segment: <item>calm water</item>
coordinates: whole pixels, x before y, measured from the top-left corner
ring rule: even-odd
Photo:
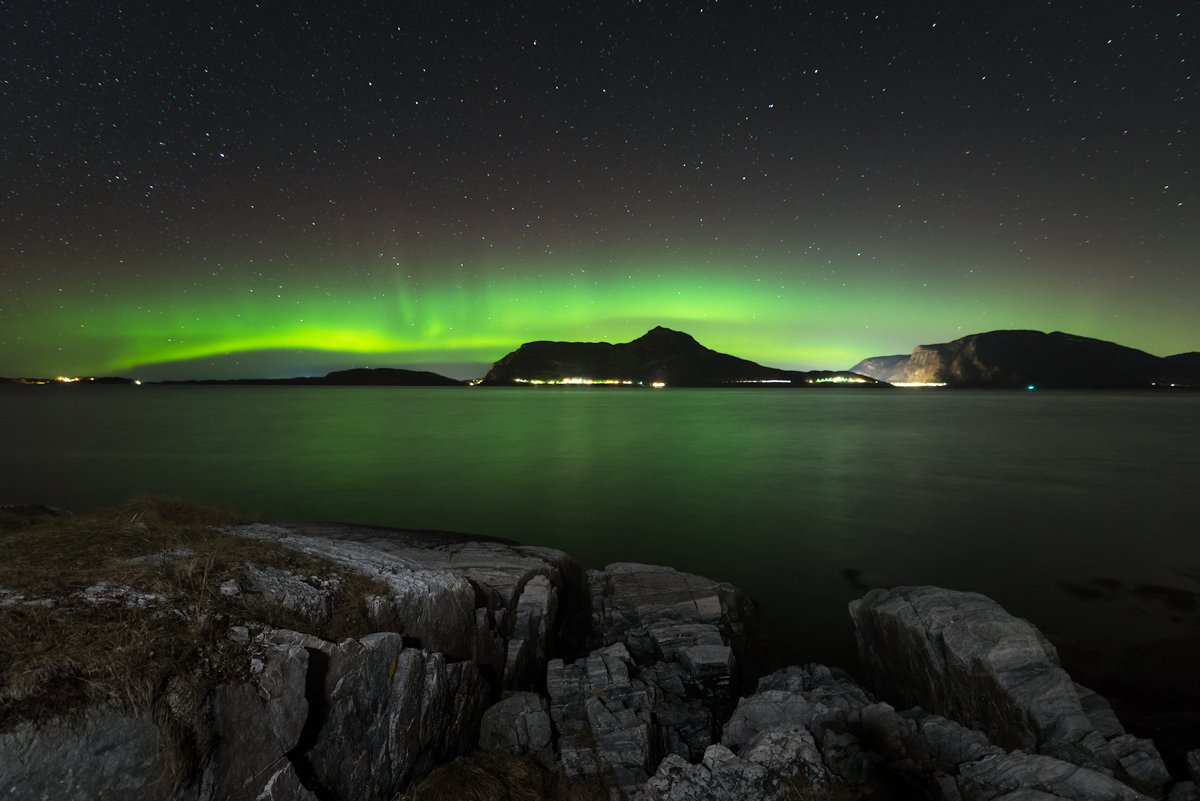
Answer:
[[[591,567],[621,560],[663,563],[738,584],[760,601],[783,656],[851,664],[854,638],[844,606],[867,586],[930,583],[985,592],[1036,623],[1082,663],[1113,664],[1123,651],[1197,638],[1200,567],[1196,494],[1200,486],[1200,395],[1043,392],[666,391],[343,388],[99,387],[42,391],[14,387],[0,391],[6,445],[0,455],[0,502],[38,502],[78,509],[121,500],[140,492],[168,493],[286,520],[326,520],[483,533],[562,548]],[[1167,647],[1164,671],[1171,673],[1185,657]]]

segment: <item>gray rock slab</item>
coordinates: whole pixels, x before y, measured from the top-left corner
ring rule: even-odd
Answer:
[[[1109,741],[1110,746],[1119,766],[1119,772],[1129,779],[1131,783],[1154,795],[1161,795],[1164,787],[1171,782],[1171,777],[1154,743],[1148,739],[1135,737],[1131,734],[1124,734]]]
[[[466,662],[448,663],[444,655],[404,647],[400,634],[382,633],[340,643],[329,656],[324,679],[325,718],[314,746],[305,754],[319,782],[336,796],[377,801],[389,801],[395,793],[436,764],[473,748],[477,742],[479,721],[487,704],[489,691],[473,664]]]
[[[699,645],[729,645],[743,662],[753,662],[749,655],[753,650],[753,611],[748,599],[731,585],[660,566],[616,562],[601,571],[587,571],[594,628],[602,645],[625,641],[638,664],[648,664],[663,658],[673,659],[677,649]]]
[[[418,642],[420,646],[455,659],[468,659],[501,672],[507,689],[527,689],[530,682],[540,680],[563,591],[581,592],[581,569],[561,551],[489,541],[475,541],[454,535],[329,525],[303,525],[285,526],[259,524],[227,527],[229,533],[274,542],[378,579],[390,589],[387,597],[374,598],[369,605],[372,617],[381,630],[395,630]]]
[[[231,527],[229,531],[243,536],[270,541],[330,561],[379,580],[388,587],[391,595],[387,604],[380,604],[379,612],[392,616],[404,635],[418,639],[423,646],[459,658],[473,658],[476,644],[475,592],[467,577],[446,569],[449,558],[439,551],[384,543],[384,538],[374,531],[375,538],[351,539],[347,532],[354,529],[284,527],[259,524]]]
[[[555,631],[559,601],[557,589],[546,575],[538,574],[529,579],[520,590],[516,601],[507,645],[502,685],[507,689],[536,686],[545,668],[547,654],[553,649],[551,639]]]
[[[535,693],[519,691],[489,707],[484,713],[480,724],[479,747],[484,750],[497,751],[519,755],[531,755],[549,769],[555,765],[553,749],[553,733],[547,700]]]
[[[632,657],[623,644],[618,643],[592,652],[569,666],[557,659],[550,662],[547,669],[547,687],[550,698],[550,714],[559,732],[559,748],[564,769],[569,776],[598,778],[614,789],[627,793],[645,783],[658,759],[652,742],[652,705],[643,682],[631,677]]]
[[[79,719],[55,721],[43,724],[22,723],[0,735],[0,797],[8,801],[42,801],[46,799],[94,799],[98,801],[160,801],[171,796],[173,788],[169,776],[167,756],[163,751],[158,729],[148,713],[132,714],[109,708],[96,708]]]
[[[889,590],[877,589],[850,605],[863,667],[878,694],[896,704],[922,707],[984,731],[992,741],[1009,748],[1034,750],[1084,765],[1111,766],[1114,761],[1105,741],[1084,711],[1073,682],[1059,664],[1056,650],[1033,624],[1012,615],[986,596],[930,587],[901,587]]]
[[[845,671],[820,665],[786,667],[759,680],[757,692],[741,699],[722,731],[722,744],[736,750],[762,731],[780,726],[802,725],[815,732],[832,727],[840,731],[858,725],[861,711],[874,701]]]
[[[761,733],[738,754],[716,743],[708,748],[699,764],[691,764],[678,755],[671,755],[664,759],[636,798],[640,801],[743,801],[748,798],[757,801],[775,801],[792,793],[795,782],[803,776],[808,784],[820,787],[829,780],[812,735],[802,727],[772,729]]]
[[[276,645],[268,643],[264,647],[260,661],[262,667],[243,682],[219,686],[213,693],[211,704],[217,744],[208,771],[217,798],[257,797],[270,784],[278,794],[299,781],[285,755],[297,746],[309,712],[305,691],[309,657],[308,651],[300,645]]]
[[[1125,729],[1106,698],[1092,690],[1075,682],[1074,687],[1082,709],[1094,728],[1106,739],[1111,739],[1126,734]]]
[[[337,589],[337,581],[322,581],[300,576],[272,567],[261,568],[254,565],[247,565],[241,584],[238,588],[241,593],[259,597],[265,602],[295,612],[314,624],[321,624],[329,620],[333,611],[333,597]]]
[[[1025,789],[1035,789],[1070,801],[1149,801],[1149,797],[1141,794],[1106,774],[1043,755],[1015,752],[1007,754],[987,757],[962,766],[958,776],[958,787],[964,801],[989,801],[1005,794]]]

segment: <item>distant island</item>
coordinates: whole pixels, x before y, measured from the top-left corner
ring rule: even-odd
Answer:
[[[966,336],[947,343],[917,346],[910,355],[877,356],[860,361],[850,370],[895,385],[943,385],[953,387],[1019,388],[1083,388],[1102,389],[1200,386],[1200,352],[1161,357],[1111,342],[1059,332],[1047,333],[1028,330],[999,330]]]
[[[408,387],[577,385],[590,386],[694,387],[818,387],[822,386],[1091,389],[1200,389],[1200,351],[1161,357],[1111,342],[1060,332],[1047,333],[1030,330],[1000,330],[969,335],[946,343],[916,346],[911,354],[868,357],[847,370],[796,371],[770,367],[707,348],[687,333],[659,326],[628,343],[537,341],[525,343],[493,364],[483,379],[462,381],[432,372],[393,368],[357,368],[336,371],[317,377],[174,380],[153,382],[164,385],[315,386],[404,386]],[[0,384],[69,386],[82,385],[140,385],[144,382],[126,377],[60,376],[53,378],[1,378]]]
[[[142,385],[141,381],[126,377],[105,376],[101,377],[93,376],[59,376],[55,377],[0,377],[0,384],[11,384],[33,386],[45,386],[83,384],[96,385]]]
[[[218,379],[175,380],[148,383],[189,386],[202,385],[282,386],[464,386],[468,383],[427,371],[417,371],[399,368],[355,368],[331,372],[319,377]],[[59,377],[53,378],[0,378],[0,382],[25,385],[142,385],[143,381],[120,377]]]
[[[331,372],[322,377],[301,377],[274,379],[213,379],[186,381],[165,381],[160,383],[176,385],[249,385],[258,386],[273,385],[296,386],[463,386],[467,383],[428,371],[417,371],[399,368],[355,368]]]
[[[885,382],[849,371],[794,371],[768,367],[706,348],[688,334],[659,326],[629,343],[538,341],[524,344],[494,364],[481,383],[486,386],[512,386],[558,384],[694,387],[751,387],[755,386],[804,387],[838,385],[883,387]]]

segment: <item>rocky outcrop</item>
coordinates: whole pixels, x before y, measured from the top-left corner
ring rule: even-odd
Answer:
[[[480,727],[479,746],[482,750],[506,753],[520,756],[527,755],[532,757],[545,767],[552,769],[556,767],[553,732],[548,704],[545,698],[533,692],[517,692],[495,704],[484,713]]]
[[[515,689],[540,680],[546,659],[556,648],[560,616],[578,616],[583,599],[582,570],[562,552],[551,549],[423,534],[410,534],[352,527],[251,525],[235,529],[243,536],[270,541],[381,580],[391,592],[374,600],[372,608],[373,623],[381,630],[395,630],[414,644],[454,659],[470,660],[494,676],[507,688]]]
[[[851,371],[892,383],[943,383],[958,387],[1057,388],[1148,388],[1152,386],[1200,385],[1200,373],[1191,354],[1163,358],[1111,342],[1059,332],[1048,333],[1020,330],[1002,330],[970,335],[947,343],[917,346],[908,357],[884,356],[865,359],[852,367]]]
[[[378,579],[388,591],[369,600],[376,633],[335,643],[301,632],[267,628],[249,629],[232,621],[214,659],[231,659],[234,676],[198,698],[189,682],[173,681],[149,713],[97,708],[82,718],[0,727],[0,787],[7,801],[61,797],[206,800],[253,798],[295,801],[332,797],[386,801],[438,764],[477,747],[481,717],[502,687],[533,690],[543,685],[547,660],[578,637],[562,631],[564,621],[577,621],[586,602],[581,569],[559,551],[451,536],[334,526],[252,526],[229,529],[245,537],[266,541]],[[295,575],[279,568],[246,565],[238,579],[221,585],[221,596],[245,596],[317,624],[329,617],[337,579]],[[84,598],[89,602],[129,605],[135,597],[115,583]]]
[[[620,563],[588,574],[593,651],[573,663],[552,659],[546,670],[551,715],[558,733],[562,766],[569,776],[595,778],[628,795],[645,783],[665,755],[696,762],[715,741],[720,722],[726,717],[758,657],[753,630],[753,613],[749,600],[732,586],[664,567]]]
[[[986,596],[931,587],[904,587],[873,591],[851,605],[863,669],[880,695],[905,705],[919,706],[985,732],[998,745],[1047,755],[1077,765],[1120,774],[1133,784],[1154,792],[1160,790],[1170,778],[1153,743],[1127,734],[1102,697],[1074,683],[1059,663],[1056,650],[1034,625],[1012,615]]]
[[[1152,742],[1127,733],[1104,698],[1071,681],[1042,633],[984,596],[925,586],[872,591],[851,606],[868,684],[839,669],[818,665],[787,667],[764,676],[751,602],[735,587],[663,567],[619,563],[586,575],[560,551],[444,536],[340,527],[248,526],[238,533],[329,560],[378,579],[388,589],[369,603],[378,632],[333,643],[303,632],[230,622],[213,658],[233,658],[239,668],[208,689],[176,676],[149,712],[97,707],[79,719],[22,723],[0,730],[0,793],[10,801],[56,797],[184,801],[357,799],[389,801],[438,766],[476,747],[516,755],[523,763],[607,786],[613,797],[645,801],[714,801],[808,797],[925,797],[950,801],[1140,801],[1151,798],[1197,801],[1195,781],[1172,782]],[[219,592],[250,594],[312,621],[328,614],[331,585],[320,577],[256,568]],[[1200,773],[1200,751],[1186,760],[1194,781]],[[191,743],[193,762],[179,765],[180,745]]]
[[[805,728],[796,727],[788,729],[772,729],[756,737],[738,755],[719,744],[709,746],[699,764],[688,763],[677,755],[670,755],[661,764],[653,777],[632,797],[637,801],[742,801],[746,799],[778,799],[792,791],[798,783],[819,788],[827,782],[827,774],[812,735]]]
[[[593,636],[597,645],[626,644],[637,663],[645,665],[663,661],[680,663],[696,681],[705,680],[714,687],[727,685],[736,675],[755,676],[763,661],[761,641],[756,630],[756,618],[750,599],[731,585],[660,566],[616,563],[601,571],[589,571],[588,580]]]
[[[1103,698],[1071,682],[1040,631],[983,596],[925,587],[873,592],[851,606],[869,676],[880,695],[912,707],[901,713],[842,671],[822,666],[789,667],[761,679],[756,692],[742,699],[722,730],[721,744],[709,747],[700,761],[668,756],[634,798],[650,801],[718,801],[729,798],[781,799],[840,787],[847,797],[923,797],[961,801],[1053,801],[1138,801],[1166,797],[1170,779],[1152,743],[1127,734]],[[788,759],[763,758],[763,741],[802,743]],[[1181,782],[1170,788],[1175,801],[1193,798],[1194,782]]]
[[[908,380],[909,354],[871,357],[860,361],[850,368],[850,371],[890,383],[904,382]]]
[[[1027,621],[1014,617],[986,596],[931,587],[903,587],[891,590],[874,590],[851,605],[862,666],[871,683],[882,696],[907,706],[919,706],[989,732],[1001,745],[1112,765],[1105,741],[1085,714],[1071,679],[1059,664],[1054,647]]]
[[[212,693],[211,706],[216,746],[203,781],[209,791],[201,794],[215,798],[258,798],[264,794],[283,799],[299,794],[302,788],[296,770],[297,748],[311,712],[306,692],[309,672],[313,665],[307,649],[298,643],[287,643],[288,633],[280,632],[280,643],[260,642],[254,650],[257,655],[250,658],[249,675],[246,681],[221,685]],[[186,722],[188,715],[185,710],[180,716]]]
[[[798,786],[809,788],[840,786],[848,797],[922,797],[976,801],[999,799],[1111,799],[1115,801],[1146,801],[1149,797],[1108,774],[1047,756],[1006,750],[992,743],[984,732],[917,708],[900,713],[887,703],[877,702],[845,673],[823,666],[791,667],[762,679],[758,692],[744,699],[724,729],[720,753],[710,749],[698,766],[673,758],[664,760],[639,797],[653,801],[714,801],[729,798],[781,799]],[[797,742],[797,738],[811,746],[786,759],[763,759],[763,742]],[[737,776],[743,796],[725,786],[716,787],[714,764],[722,764],[725,776]]]

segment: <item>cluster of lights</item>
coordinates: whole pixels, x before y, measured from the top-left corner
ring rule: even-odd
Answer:
[[[947,382],[893,382],[892,386],[902,388],[944,387],[947,386]]]
[[[534,385],[563,385],[586,386],[600,385],[619,386],[646,386],[645,382],[622,379],[597,379],[578,377],[567,377],[561,379],[553,380],[516,378],[512,379],[515,383]],[[649,384],[653,388],[662,388],[666,386],[665,382],[653,382]]]
[[[85,381],[90,382],[96,381],[94,377],[76,377],[60,376],[55,377],[54,382],[63,383],[67,384],[72,383],[77,383]],[[142,380],[133,380],[133,384],[137,386],[142,386]],[[42,381],[34,381],[35,384],[43,384],[48,382]]]
[[[833,383],[838,384],[853,383],[862,384],[869,383],[867,379],[855,377],[843,376],[838,375],[824,378],[809,379],[809,383]]]
[[[733,383],[746,384],[790,384],[793,382],[789,379],[745,379],[736,381]]]

